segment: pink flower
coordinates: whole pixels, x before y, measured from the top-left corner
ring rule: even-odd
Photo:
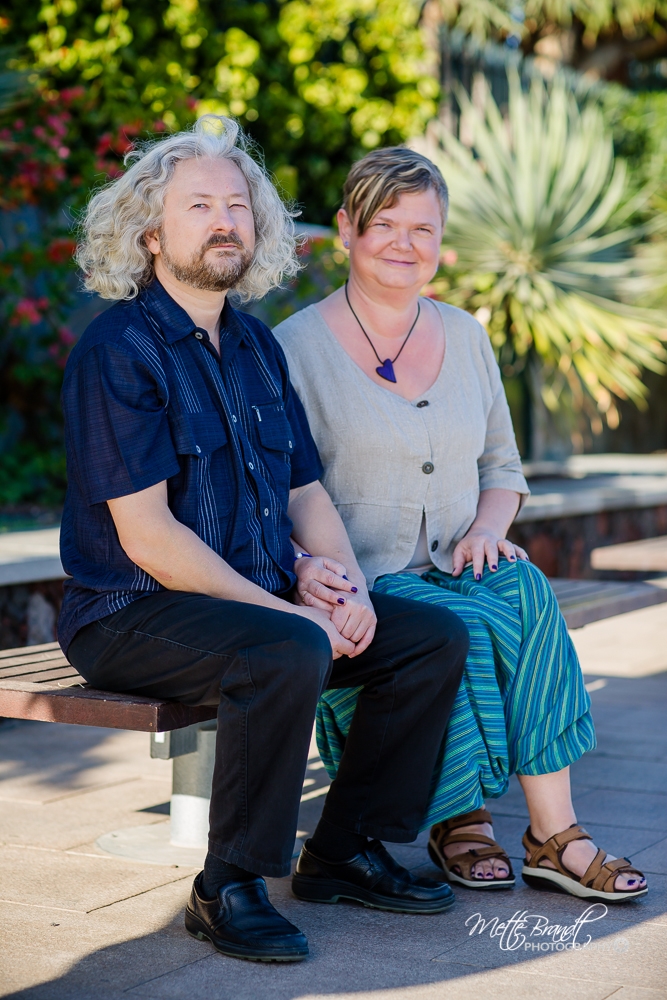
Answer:
[[[453,249],[447,249],[441,253],[440,259],[442,264],[446,266],[453,266],[457,263],[458,257],[457,252]]]
[[[13,315],[10,321],[12,325],[18,325],[21,323],[26,323],[32,325],[39,323],[42,318],[39,310],[42,302],[47,301],[42,299],[38,300],[26,299],[19,300],[15,307]]]
[[[49,115],[46,120],[48,124],[57,135],[62,137],[67,133],[67,129],[63,122],[61,117],[54,115]]]

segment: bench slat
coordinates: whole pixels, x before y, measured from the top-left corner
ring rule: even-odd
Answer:
[[[5,670],[15,666],[24,666],[29,667],[33,664],[41,665],[64,663],[68,662],[60,650],[59,652],[45,653],[32,656],[25,654],[6,658],[0,662],[0,676],[3,676]]]
[[[667,590],[644,583],[632,583],[597,581],[580,581],[552,579],[551,583],[558,599],[561,611],[568,627],[573,629],[620,614],[667,602]]]
[[[81,679],[80,675],[77,672],[66,660],[62,659],[61,661],[42,663],[32,663],[27,667],[24,665],[16,665],[0,669],[0,681],[8,679],[24,678],[34,680],[36,674],[55,672],[67,676],[72,676]]]
[[[603,570],[653,572],[667,572],[667,535],[653,538],[595,548],[591,553],[591,566],[596,569]]]
[[[50,642],[50,643],[35,645],[27,647],[0,650],[0,662],[6,657],[11,657],[23,652],[34,654],[50,651],[56,651],[62,656],[62,652],[57,642]]]
[[[191,707],[175,702],[160,701],[138,696],[119,694],[78,687],[54,689],[27,682],[2,681],[0,685],[0,715],[13,718],[94,726],[148,732],[166,732],[216,718],[216,708],[207,706]]]
[[[70,686],[76,684],[83,686],[87,686],[84,680],[68,663],[63,666],[46,670],[37,670],[26,673],[22,672],[16,675],[7,674],[0,677],[0,685],[6,681],[14,681],[36,683],[41,685],[53,682],[54,685],[61,686],[65,681]]]

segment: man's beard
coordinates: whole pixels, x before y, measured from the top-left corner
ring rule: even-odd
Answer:
[[[161,230],[159,236],[162,261],[165,267],[175,278],[196,289],[211,291],[222,291],[235,287],[252,264],[253,254],[247,250],[239,236],[235,232],[225,235],[214,235],[186,261],[178,261],[170,254],[164,230]],[[241,253],[237,253],[227,250],[219,250],[217,256],[217,264],[205,256],[210,248],[233,243]]]

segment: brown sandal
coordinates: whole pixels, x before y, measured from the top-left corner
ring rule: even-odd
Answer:
[[[514,887],[515,879],[510,860],[505,851],[491,838],[483,834],[470,832],[456,833],[450,832],[460,827],[480,823],[492,823],[492,817],[486,809],[482,808],[444,821],[433,826],[431,830],[428,851],[432,861],[444,871],[449,881],[458,883],[471,889],[505,889]],[[508,866],[509,876],[503,879],[497,878],[491,880],[472,878],[471,868],[482,859],[500,859]],[[451,844],[474,841],[489,845],[479,849],[472,849],[448,858],[444,854],[445,847]],[[453,871],[454,866],[458,868],[460,873]]]
[[[568,829],[553,836],[541,844],[535,839],[529,826],[521,840],[531,857],[522,870],[523,880],[533,888],[559,892],[565,892],[584,899],[593,898],[615,903],[647,894],[648,887],[633,890],[616,890],[614,883],[619,874],[632,872],[641,877],[643,873],[636,869],[626,857],[604,862],[608,853],[600,848],[584,874],[580,877],[568,869],[562,861],[563,852],[569,843],[577,840],[592,839],[582,826],[573,823]],[[539,863],[545,860],[550,861],[556,869],[547,868]]]

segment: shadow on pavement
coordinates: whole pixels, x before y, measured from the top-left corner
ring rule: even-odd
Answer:
[[[374,911],[350,905],[316,906],[293,899],[288,880],[267,880],[276,907],[307,933],[312,951],[309,960],[295,967],[253,964],[217,956],[209,944],[191,940],[184,930],[181,913],[161,929],[92,951],[59,977],[8,995],[15,1000],[116,1000],[138,997],[159,1000],[290,1000],[362,995],[390,1000],[478,1000],[482,996],[494,1000],[562,1000],[600,1000],[625,986],[640,990],[647,999],[665,996],[667,941],[667,741],[663,720],[667,701],[667,674],[633,680],[614,678],[593,693],[593,711],[599,738],[598,748],[573,767],[574,797],[580,819],[601,846],[613,853],[629,856],[647,872],[651,892],[644,899],[614,907],[594,906],[573,897],[531,890],[519,878],[512,892],[485,893],[457,890],[457,906],[441,916],[418,917]],[[519,872],[520,837],[527,824],[526,805],[515,778],[508,793],[491,806],[498,840],[506,845]],[[426,833],[413,845],[387,845],[400,862],[424,874],[437,875],[425,851]],[[71,770],[94,757],[104,731],[83,732]],[[317,798],[304,804],[299,829],[312,831],[322,804]],[[64,757],[45,762],[42,776],[52,772],[55,781],[67,779],[69,765]],[[36,759],[30,752],[15,765],[29,770]],[[109,936],[116,934],[109,907]],[[104,910],[97,910],[94,918],[104,924]],[[82,933],[90,916],[80,915]],[[128,913],[127,934],[134,933]]]

